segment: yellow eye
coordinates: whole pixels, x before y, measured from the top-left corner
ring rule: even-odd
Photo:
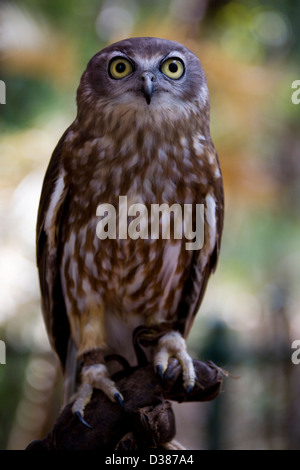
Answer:
[[[182,61],[178,59],[174,58],[170,58],[165,61],[162,65],[161,70],[166,76],[173,79],[177,79],[181,78],[184,73],[184,65]]]
[[[118,58],[113,59],[109,66],[109,72],[112,78],[117,79],[121,79],[129,75],[133,70],[133,68],[131,64],[127,59],[118,57]]]

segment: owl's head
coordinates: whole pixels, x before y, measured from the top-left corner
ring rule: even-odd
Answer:
[[[191,111],[195,113],[209,108],[208,93],[205,76],[200,62],[196,55],[179,43],[163,39],[146,37],[142,38],[131,38],[113,44],[99,52],[90,60],[82,77],[78,92],[78,108],[88,105],[96,110],[110,109],[111,114],[114,110],[123,113],[133,111],[139,114],[139,118],[144,117],[158,118],[159,114],[163,113],[164,117],[178,119]]]

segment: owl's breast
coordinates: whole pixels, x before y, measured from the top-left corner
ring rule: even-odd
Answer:
[[[112,218],[107,218],[107,224],[103,224],[105,217],[98,217],[94,214],[79,224],[68,224],[69,230],[64,240],[61,267],[62,273],[66,283],[65,292],[73,300],[82,298],[85,303],[89,298],[96,304],[104,303],[110,311],[120,316],[133,315],[142,315],[144,319],[156,323],[172,319],[176,313],[185,280],[187,276],[191,262],[192,252],[186,251],[185,246],[186,240],[182,239],[163,238],[161,230],[155,234],[158,238],[151,238],[151,232],[153,220],[145,204],[142,222],[140,215],[134,216],[118,212],[111,203]],[[141,233],[140,228],[144,223],[148,233]],[[108,203],[103,203],[108,210]],[[128,205],[128,212],[132,206]],[[100,231],[98,226],[102,223]],[[120,219],[123,218],[123,226]],[[158,224],[159,229],[163,228]]]
[[[64,227],[61,269],[65,282],[65,292],[68,299],[82,298],[83,302],[104,303],[110,311],[120,315],[141,315],[153,323],[172,319],[176,313],[186,279],[189,274],[193,252],[187,250],[185,237],[174,237],[174,227],[170,234],[163,233],[174,221],[177,215],[171,209],[174,204],[179,207],[180,226],[184,227],[183,208],[186,203],[201,202],[201,196],[205,191],[206,176],[203,172],[199,158],[192,166],[193,149],[188,150],[187,139],[181,138],[177,147],[169,142],[155,149],[152,137],[148,135],[140,146],[132,144],[132,138],[124,139],[122,148],[118,148],[107,139],[97,139],[84,143],[77,153],[77,160],[73,156],[66,171],[69,179],[69,206]],[[156,220],[151,209],[165,204],[167,213],[161,213]],[[156,233],[151,232],[156,222]]]

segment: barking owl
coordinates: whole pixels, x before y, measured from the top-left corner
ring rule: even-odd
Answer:
[[[37,258],[42,298],[42,309],[50,341],[60,359],[65,372],[67,389],[72,389],[76,369],[80,366],[80,384],[72,410],[83,420],[84,408],[91,398],[93,388],[99,388],[112,400],[122,404],[123,398],[111,378],[111,361],[106,360],[109,355],[123,356],[131,366],[137,365],[132,333],[139,327],[145,327],[149,338],[157,338],[145,353],[161,376],[165,375],[170,357],[176,357],[182,368],[183,385],[188,392],[195,384],[195,375],[192,361],[187,352],[185,342],[203,297],[209,276],[215,269],[219,253],[223,221],[223,184],[217,155],[210,136],[209,98],[206,79],[199,60],[190,50],[176,42],[155,38],[131,38],[113,44],[96,54],[89,62],[80,82],[77,93],[78,114],[75,120],[62,136],[53,153],[44,180],[37,221]],[[175,224],[176,214],[172,207],[191,208],[193,233],[197,236],[195,207],[203,207],[203,243],[199,249],[187,249],[187,240],[170,230],[170,237],[150,236],[153,217],[150,210],[155,205],[169,206],[169,225]],[[128,207],[137,204],[145,209],[134,237],[123,236],[133,219],[131,212],[126,218],[119,206],[120,196],[126,197]],[[115,208],[115,237],[96,233],[99,220],[98,206]],[[164,224],[165,213],[159,212],[159,228]],[[180,219],[183,228],[188,223]]]

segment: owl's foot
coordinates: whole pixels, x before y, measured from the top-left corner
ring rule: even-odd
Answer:
[[[94,388],[102,390],[112,402],[117,402],[123,409],[123,397],[116,387],[114,382],[109,378],[107,369],[104,364],[92,364],[92,365],[83,366],[81,374],[82,383],[75,397],[75,400],[72,406],[72,411],[84,425],[90,428],[92,427],[84,420],[84,410],[87,404],[90,402]]]
[[[168,367],[169,359],[175,357],[181,365],[183,378],[183,384],[186,391],[188,393],[194,388],[196,376],[192,359],[187,352],[186,347],[186,343],[183,337],[177,332],[173,331],[165,334],[159,339],[155,355],[154,356],[154,365],[159,376],[163,379]]]

